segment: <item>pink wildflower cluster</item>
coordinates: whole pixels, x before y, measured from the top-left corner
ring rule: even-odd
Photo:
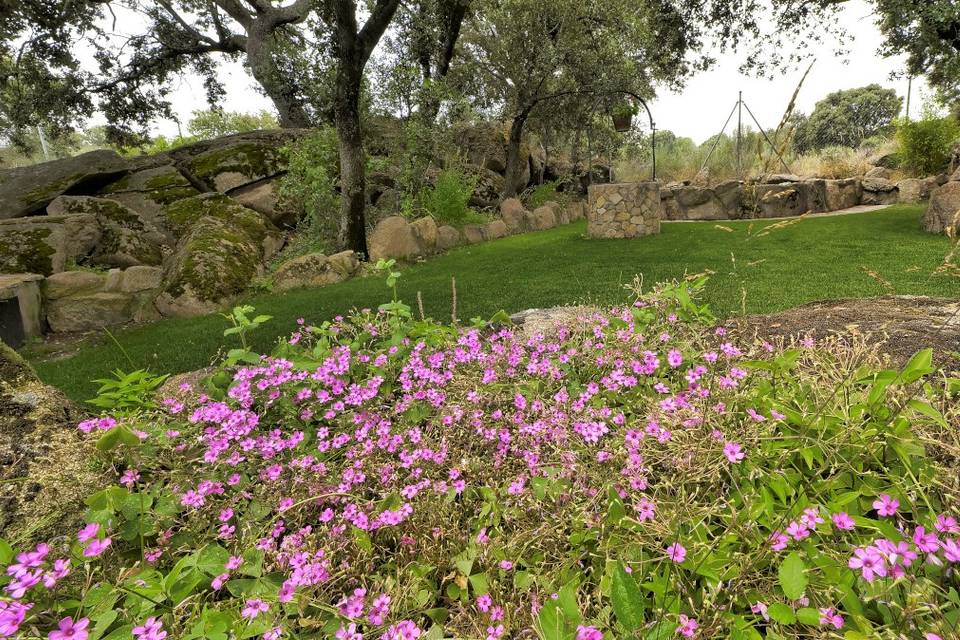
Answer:
[[[855,548],[847,566],[859,572],[864,580],[871,583],[878,578],[902,578],[922,555],[926,564],[941,566],[947,563],[960,565],[960,538],[956,537],[960,532],[956,519],[947,514],[942,514],[937,517],[933,531],[928,531],[922,526],[916,527],[905,540],[893,541],[883,538],[874,540],[871,544]]]

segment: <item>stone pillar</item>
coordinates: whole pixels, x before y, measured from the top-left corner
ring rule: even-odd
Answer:
[[[29,338],[41,335],[43,330],[42,311],[42,300],[39,283],[44,279],[41,274],[22,274],[0,275],[0,338],[14,348],[18,348]]]
[[[597,184],[589,186],[587,211],[588,227],[588,236],[596,238],[629,238],[659,233],[662,214],[659,182],[633,182],[629,183]]]

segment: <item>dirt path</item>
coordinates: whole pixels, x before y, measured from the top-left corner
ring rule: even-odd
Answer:
[[[856,205],[856,206],[828,212],[809,213],[802,216],[794,216],[747,219],[742,219],[757,222],[762,222],[792,219],[802,217],[810,218],[817,217],[828,217],[872,212],[888,208],[894,205]],[[730,221],[732,220],[662,220],[662,223],[679,223],[712,222],[721,223]]]

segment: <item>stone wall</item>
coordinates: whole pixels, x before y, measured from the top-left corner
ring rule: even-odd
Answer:
[[[859,205],[881,205],[901,203],[921,203],[929,198],[934,189],[946,182],[946,176],[937,176],[920,179],[912,178],[894,182],[884,175],[874,173],[860,178],[836,179],[804,179],[791,175],[772,175],[749,181],[727,181],[711,187],[699,186],[686,183],[669,183],[660,190],[664,220],[722,220],[789,217],[812,213],[830,212]]]
[[[659,233],[662,214],[660,187],[659,182],[634,182],[591,185],[588,190],[587,217],[588,223],[587,232],[590,237],[599,238],[630,238]]]
[[[573,201],[565,205],[550,201],[529,212],[517,198],[507,198],[500,205],[500,216],[484,224],[467,224],[459,229],[449,225],[438,225],[430,216],[410,221],[401,216],[391,216],[380,221],[368,237],[368,246],[371,260],[392,259],[409,261],[445,251],[460,245],[470,245],[531,231],[545,230],[581,219],[586,215],[583,201]]]

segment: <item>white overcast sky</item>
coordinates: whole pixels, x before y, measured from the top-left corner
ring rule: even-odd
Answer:
[[[743,90],[744,100],[764,127],[774,127],[779,122],[803,71],[782,74],[772,80],[741,75],[738,69],[742,60],[741,54],[716,55],[718,62],[710,71],[694,76],[679,93],[661,92],[651,105],[658,130],[669,129],[678,135],[687,136],[699,142],[718,132],[736,101],[738,91]],[[881,57],[876,53],[882,40],[871,13],[871,7],[863,0],[854,0],[845,5],[840,19],[852,38],[847,44],[850,53],[843,59],[834,57],[829,46],[823,47],[824,54],[817,59],[798,97],[798,110],[809,114],[816,102],[830,92],[875,83],[895,89],[900,96],[906,96],[907,79],[891,80],[889,74],[903,69],[903,60]],[[227,96],[222,105],[226,110],[248,112],[272,108],[272,103],[255,89],[255,85],[240,63],[225,65],[221,74],[227,89]],[[174,108],[183,123],[187,122],[192,111],[207,108],[201,83],[197,78],[183,78],[172,97]],[[923,80],[914,79],[910,112],[918,114],[926,89]],[[174,121],[156,122],[156,132],[175,136],[178,127]]]

